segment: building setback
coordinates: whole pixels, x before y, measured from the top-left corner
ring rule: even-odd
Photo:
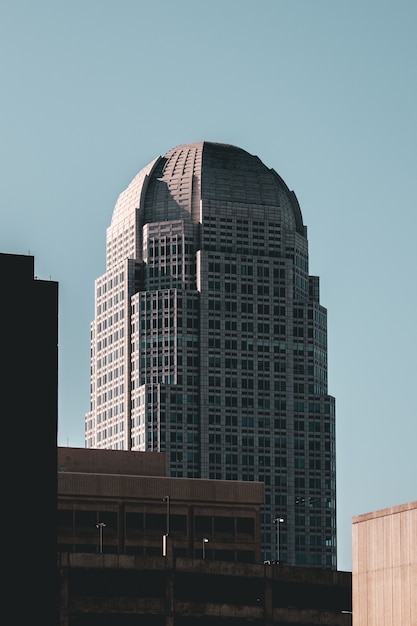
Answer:
[[[255,157],[234,146],[203,142],[176,147],[141,170],[118,199],[107,234],[106,273],[96,280],[95,318],[91,326],[91,409],[86,418],[86,447],[143,451],[166,451],[169,476],[265,482],[265,500],[262,511],[262,559],[276,559],[291,565],[336,568],[335,402],[327,387],[327,311],[320,303],[318,277],[309,275],[307,232],[297,200],[280,176]]]

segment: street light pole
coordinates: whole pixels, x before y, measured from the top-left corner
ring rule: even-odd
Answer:
[[[163,501],[166,501],[166,536],[170,535],[169,534],[170,528],[170,496],[168,495],[163,498]]]
[[[165,501],[166,503],[166,533],[163,535],[162,540],[162,556],[165,557],[167,556],[168,543],[168,539],[170,528],[170,496],[168,495],[163,498],[164,503]]]
[[[100,529],[99,530],[99,551],[101,555],[103,552],[103,530],[106,525],[104,522],[101,522],[96,524],[96,528]]]
[[[204,537],[202,541],[202,555],[203,561],[205,558],[205,544],[209,542],[209,539]]]
[[[276,536],[276,544],[277,560],[276,558],[278,565],[280,562],[280,524],[284,522],[284,520],[282,517],[278,517],[273,520],[273,522],[277,525]]]

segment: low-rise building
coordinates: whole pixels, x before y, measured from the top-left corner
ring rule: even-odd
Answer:
[[[354,517],[352,529],[352,588],[353,622],[354,626],[415,626],[417,622],[417,501]]]
[[[58,551],[73,552],[157,556],[171,549],[174,556],[179,556],[212,560],[251,562],[259,561],[260,547],[260,507],[264,498],[263,483],[179,478],[170,478],[165,475],[165,453],[58,448]]]
[[[165,473],[166,461],[164,453],[58,448],[58,563],[60,587],[60,626],[242,626],[284,626],[288,624],[304,626],[351,626],[351,574],[347,572],[283,566],[275,562],[260,563],[260,508],[264,498],[263,483],[179,478],[168,478]]]

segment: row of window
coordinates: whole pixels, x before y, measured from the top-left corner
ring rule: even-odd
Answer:
[[[122,291],[116,294],[112,297],[97,305],[97,317],[108,310],[110,310],[120,302],[124,301],[125,293],[123,289]]]
[[[119,273],[121,274],[116,274],[114,277],[99,285],[97,289],[97,296],[100,297],[108,291],[112,290],[116,286],[124,281],[124,272]]]
[[[121,348],[117,348],[113,351],[107,353],[97,359],[97,369],[99,369],[117,361],[119,359],[124,356],[124,346],[119,347]]]
[[[122,385],[118,385],[111,389],[102,393],[97,395],[97,407],[116,398],[120,395],[124,395],[124,383],[120,384]]]
[[[119,366],[121,367],[116,367],[116,368],[102,375],[97,378],[97,387],[101,387],[101,386],[111,382],[116,379],[124,375],[124,365]]]
[[[124,422],[122,421],[97,432],[97,442],[104,441],[108,438],[123,432],[124,430]]]
[[[57,516],[58,529],[71,529],[76,532],[84,529],[96,532],[97,524],[105,524],[106,533],[118,531],[120,521],[117,511],[111,511],[58,509]],[[247,535],[254,539],[255,528],[254,519],[249,517],[230,517],[214,515],[194,515],[193,520],[195,534],[207,533],[214,538],[216,534]],[[166,532],[167,519],[166,512],[160,513],[153,513],[131,512],[127,511],[123,522],[126,533],[142,533],[147,531]],[[189,520],[187,515],[171,513],[169,520],[170,533],[186,534],[189,530]]]

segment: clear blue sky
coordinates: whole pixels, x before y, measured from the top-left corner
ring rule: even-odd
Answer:
[[[417,120],[417,1],[342,0],[212,0],[205,2],[194,0],[70,0],[2,0],[0,11],[1,98],[0,183],[0,252],[35,255],[36,275],[60,283],[59,398],[59,445],[83,446],[84,413],[89,409],[89,325],[93,316],[95,279],[105,271],[105,234],[117,196],[141,167],[178,144],[206,140],[236,144],[254,154],[280,174],[297,195],[309,233],[310,272],[321,278],[321,302],[329,311],[329,392],[337,398],[337,431],[339,569],[351,569],[351,516],[417,499],[417,364],[417,248],[416,244]]]

